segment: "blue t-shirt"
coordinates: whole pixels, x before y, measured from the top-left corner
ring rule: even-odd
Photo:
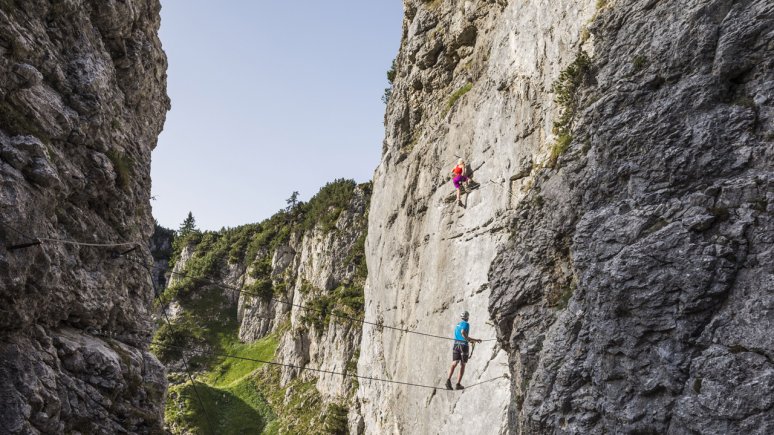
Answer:
[[[462,334],[463,330],[469,334],[470,326],[468,322],[463,320],[456,325],[454,335],[455,333],[455,340],[466,343],[467,341],[463,335]]]

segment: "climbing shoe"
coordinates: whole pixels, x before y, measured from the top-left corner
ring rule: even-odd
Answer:
[[[446,389],[451,390],[453,390],[452,385],[450,381],[450,379],[447,379],[445,386],[446,386]]]
[[[459,383],[457,383],[455,389],[458,390],[462,390],[466,387],[463,386]]]

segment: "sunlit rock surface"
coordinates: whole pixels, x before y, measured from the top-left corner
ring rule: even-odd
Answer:
[[[463,309],[471,313],[471,337],[493,339],[497,334],[488,309],[491,291],[489,269],[499,250],[508,242],[516,208],[534,183],[536,168],[547,160],[552,114],[555,109],[550,90],[561,69],[574,58],[583,26],[594,14],[594,2],[495,2],[407,1],[402,46],[396,60],[397,74],[386,114],[386,134],[382,160],[375,174],[367,247],[369,275],[366,291],[366,317],[404,328],[450,337]],[[508,354],[496,340],[480,344],[467,367],[463,385],[498,379],[460,392],[448,392],[443,387],[451,361],[452,341],[365,327],[358,371],[364,375],[437,386],[439,390],[373,382],[361,384],[359,394],[366,433],[500,433],[508,432],[508,412],[514,397],[508,380],[502,376],[510,374]],[[454,204],[454,189],[449,176],[459,157],[465,159],[480,187],[463,197],[464,208]]]

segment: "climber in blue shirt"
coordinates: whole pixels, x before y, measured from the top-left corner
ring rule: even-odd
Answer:
[[[453,360],[446,383],[446,388],[452,391],[451,379],[459,361],[461,364],[460,371],[455,389],[460,390],[465,389],[461,384],[461,380],[464,374],[465,368],[469,355],[469,342],[480,343],[481,340],[473,338],[468,335],[470,328],[468,321],[469,317],[469,313],[465,310],[461,315],[461,321],[456,325],[454,333],[455,337],[453,348]]]

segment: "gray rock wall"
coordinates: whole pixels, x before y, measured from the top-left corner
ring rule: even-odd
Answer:
[[[489,273],[492,290],[490,306],[502,344],[508,349],[512,397],[508,428],[514,433],[771,433],[774,429],[774,404],[770,393],[774,387],[774,344],[770,332],[774,324],[774,278],[772,265],[774,176],[773,170],[774,5],[766,1],[691,1],[685,2],[616,1],[601,11],[591,26],[594,43],[592,62],[578,91],[579,109],[572,128],[572,143],[554,168],[543,169],[517,211],[511,243],[498,254]]]
[[[157,223],[154,227],[154,231],[149,244],[149,249],[153,258],[152,278],[156,285],[156,291],[160,292],[167,286],[169,264],[173,250],[173,244],[176,231],[159,226]]]
[[[366,318],[419,331],[449,335],[460,310],[471,311],[473,337],[499,339],[478,349],[465,374],[468,385],[507,373],[510,377],[453,394],[442,389],[450,360],[450,345],[442,340],[364,327],[358,374],[439,386],[440,390],[367,382],[359,387],[360,416],[368,433],[771,433],[772,343],[766,332],[772,329],[772,121],[772,4],[764,1],[587,1],[407,1],[395,82],[387,108],[382,160],[375,174],[367,244]],[[468,161],[481,187],[464,197],[465,207],[454,206],[448,173],[460,156]],[[563,94],[552,90],[561,77],[576,84]],[[583,49],[591,62],[575,62]],[[565,129],[553,127],[561,118],[569,121]],[[578,71],[561,75],[574,62]],[[554,103],[558,95],[566,96],[565,104]]]
[[[166,59],[157,36],[160,6],[157,1],[0,1],[0,219],[28,236],[108,242],[140,241],[137,253],[147,264],[152,261],[145,242],[153,231],[150,210],[150,156],[170,104],[166,94]],[[148,336],[126,332],[151,330],[149,310],[153,294],[147,270],[132,262],[110,259],[111,249],[50,244],[10,252],[0,247],[0,426],[3,433],[79,433],[153,432],[160,429],[165,384],[163,367],[146,350]],[[2,246],[29,241],[6,226],[0,229]],[[117,335],[123,342],[92,336],[94,330]]]
[[[381,162],[375,174],[367,244],[369,275],[366,290],[366,318],[417,331],[450,337],[462,310],[471,311],[472,337],[490,339],[497,336],[488,308],[490,295],[489,268],[502,246],[508,242],[514,210],[532,186],[538,166],[548,160],[552,115],[556,109],[549,91],[564,64],[570,63],[581,41],[582,28],[594,13],[594,2],[556,1],[406,1],[402,45],[396,61],[397,73],[386,116],[386,135]],[[362,375],[437,386],[440,390],[365,381],[358,391],[366,433],[461,433],[492,434],[508,432],[508,410],[513,399],[507,378],[509,357],[502,344],[492,340],[478,346],[473,360],[468,364],[463,384],[470,385],[495,378],[499,379],[459,392],[448,392],[443,387],[451,361],[451,341],[365,327],[358,371]],[[454,190],[449,175],[459,157],[466,159],[481,187],[463,197],[464,208],[453,203]],[[463,95],[467,83],[473,86]]]

